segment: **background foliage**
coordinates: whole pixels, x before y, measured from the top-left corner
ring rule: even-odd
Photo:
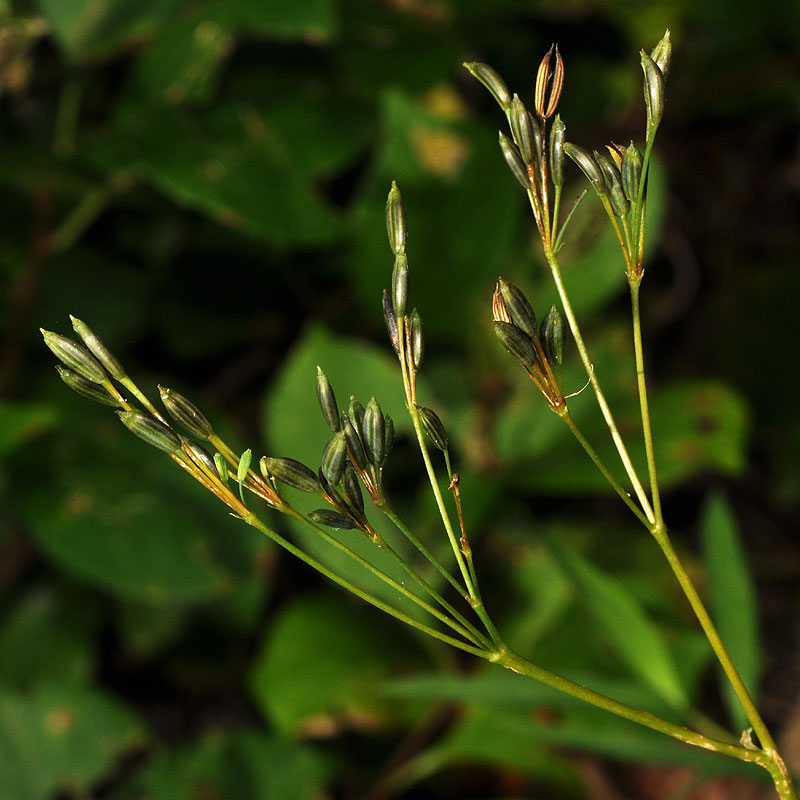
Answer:
[[[571,139],[590,146],[642,136],[643,113],[637,52],[671,27],[676,47],[651,201],[656,210],[644,298],[658,460],[667,484],[666,515],[687,554],[706,552],[706,571],[693,561],[732,652],[773,726],[796,735],[800,666],[796,524],[800,502],[796,363],[800,5],[788,2],[730,12],[726,3],[478,0],[141,0],[0,1],[0,325],[0,796],[14,800],[57,798],[451,798],[704,797],[721,775],[729,798],[750,787],[751,773],[635,729],[513,675],[478,668],[339,593],[239,525],[156,452],[133,440],[113,416],[63,390],[37,332],[38,325],[67,334],[69,312],[92,324],[143,386],[163,382],[193,396],[233,443],[316,462],[326,435],[314,396],[314,365],[323,364],[341,397],[375,395],[399,422],[401,391],[382,327],[379,298],[391,270],[382,207],[391,179],[397,179],[408,205],[413,296],[428,330],[426,403],[442,411],[452,439],[488,606],[515,647],[541,664],[680,721],[691,704],[734,730],[743,723],[718,691],[705,644],[657,554],[492,339],[488,298],[498,272],[529,290],[542,314],[552,300],[522,200],[496,149],[499,110],[459,66],[463,60],[487,60],[529,101],[535,68],[551,41],[559,41],[568,72],[561,110]],[[632,374],[620,368],[629,353],[623,270],[588,201],[565,251],[566,277],[609,393],[636,437]],[[442,545],[411,444],[401,438],[386,477],[401,512],[432,547]],[[574,401],[574,415],[601,448],[605,440],[588,397]],[[567,367],[568,386],[580,387],[579,370]]]

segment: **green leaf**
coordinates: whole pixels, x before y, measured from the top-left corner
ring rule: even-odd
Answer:
[[[262,3],[255,3],[250,0],[224,0],[210,9],[214,18],[234,28],[242,29],[250,33],[282,39],[300,39],[315,43],[327,41],[336,35],[338,28],[335,0],[272,0]]]
[[[723,494],[713,494],[707,500],[701,513],[700,528],[709,586],[711,612],[723,642],[752,698],[757,701],[760,654],[758,607],[755,583],[748,562],[748,558],[732,508]],[[720,667],[720,683],[731,720],[740,729],[748,727],[746,715]]]
[[[0,460],[16,449],[23,446],[28,442],[39,437],[53,427],[57,419],[57,412],[51,406],[18,403],[0,402]]]
[[[657,626],[648,619],[641,607],[622,582],[597,569],[576,550],[563,542],[553,542],[554,552],[577,585],[581,598],[598,626],[620,657],[641,680],[674,708],[683,710],[688,704],[688,698],[679,678],[673,656]]]
[[[103,775],[125,751],[141,742],[142,732],[138,722],[128,710],[105,694],[95,690],[59,684],[39,687],[29,694],[0,691],[0,797],[30,800],[48,800],[59,787],[89,790],[90,785]]]

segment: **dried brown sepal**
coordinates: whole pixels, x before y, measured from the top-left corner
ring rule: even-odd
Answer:
[[[563,89],[564,73],[563,61],[557,45],[553,44],[540,63],[537,75],[535,89],[535,107],[537,114],[543,121],[552,116],[556,109]],[[552,73],[550,66],[554,55],[555,63]]]
[[[618,169],[621,169],[622,159],[624,155],[626,148],[619,144],[613,142],[605,146],[611,158]]]

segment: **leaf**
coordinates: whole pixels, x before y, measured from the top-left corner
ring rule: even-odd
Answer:
[[[582,557],[578,551],[563,542],[556,542],[553,547],[554,552],[578,586],[579,593],[589,612],[620,657],[641,680],[674,708],[685,709],[689,702],[680,680],[672,654],[659,630],[646,616],[641,607],[622,582],[599,570]]]
[[[760,659],[760,643],[758,619],[758,604],[755,583],[749,566],[747,553],[731,506],[723,494],[712,494],[707,499],[701,512],[700,529],[709,586],[711,612],[723,642],[751,697],[757,700]],[[720,666],[720,683],[731,720],[740,730],[748,727],[747,717]]]
[[[0,459],[5,458],[16,449],[23,446],[28,442],[44,434],[54,426],[58,417],[57,413],[54,408],[47,405],[0,402]]]
[[[214,18],[233,28],[242,29],[249,33],[282,39],[300,39],[315,43],[327,41],[335,36],[339,28],[335,0],[271,0],[265,3],[254,3],[250,0],[225,0],[210,8]]]
[[[138,721],[126,708],[100,691],[69,685],[39,686],[33,693],[0,692],[0,797],[30,800],[48,800],[60,787],[87,790],[127,750],[141,741],[142,732]]]

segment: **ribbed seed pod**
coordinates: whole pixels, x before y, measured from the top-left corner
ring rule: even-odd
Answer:
[[[511,97],[509,92],[505,83],[496,70],[486,64],[479,62],[465,62],[463,65],[469,72],[487,88],[504,111],[509,109],[511,102]]]
[[[319,490],[319,482],[314,472],[307,466],[292,458],[271,458],[266,456],[261,459],[262,465],[262,473],[266,470],[267,474],[287,485],[305,492],[314,493]]]
[[[598,195],[602,195],[606,194],[606,189],[602,173],[599,166],[589,152],[578,145],[568,142],[564,143],[564,153],[573,160],[582,171],[592,185]]]
[[[348,415],[343,415],[343,431],[351,459],[356,466],[360,469],[365,469],[367,464],[367,459],[364,447],[359,433]]]
[[[181,437],[183,447],[191,451],[193,458],[204,465],[211,474],[219,476],[215,461],[211,454],[200,444],[192,440]]]
[[[348,412],[351,420],[355,428],[359,435],[363,440],[363,423],[365,410],[362,404],[351,394],[349,408]]]
[[[537,363],[537,355],[530,336],[511,323],[495,321],[494,328],[496,335],[506,349],[524,366],[530,369]]]
[[[145,413],[131,410],[129,411],[117,411],[119,418],[128,429],[137,436],[153,446],[167,453],[173,453],[181,449],[182,444],[180,438],[172,429]]]
[[[98,384],[83,377],[77,373],[59,364],[55,366],[60,377],[65,384],[74,391],[84,397],[99,403],[113,407],[120,407],[121,403],[116,398],[111,396],[105,389]]]
[[[533,340],[538,336],[537,320],[533,308],[522,290],[499,277],[498,284],[501,296],[511,322],[525,333]]]
[[[643,159],[641,154],[635,146],[633,141],[631,141],[624,154],[622,161],[621,173],[623,190],[629,201],[633,204],[637,202],[640,186],[643,163]]]
[[[670,64],[672,52],[672,47],[669,28],[667,29],[663,37],[652,51],[650,55],[652,59],[662,72],[664,83],[667,80]]]
[[[644,95],[647,112],[647,128],[656,127],[662,119],[664,107],[664,78],[660,69],[651,57],[643,49],[640,53],[642,67],[644,75]]]
[[[541,131],[532,119],[527,109],[516,93],[514,94],[510,108],[510,115],[509,120],[513,138],[518,148],[523,161],[529,165],[534,163],[536,153],[541,151]]]
[[[213,429],[209,421],[196,405],[186,397],[173,390],[158,385],[159,392],[162,402],[171,418],[189,433],[199,438],[206,440],[213,436]]]
[[[360,482],[352,465],[348,462],[346,465],[342,479],[342,489],[347,499],[356,510],[363,514],[364,510],[364,501]]]
[[[396,254],[392,277],[392,302],[394,313],[398,319],[402,318],[405,314],[408,294],[408,263],[405,254]]]
[[[308,518],[317,523],[335,529],[339,529],[350,530],[355,528],[356,524],[352,518],[341,513],[330,509],[318,509],[308,513]]]
[[[103,366],[114,379],[119,380],[125,377],[126,373],[121,364],[116,358],[108,349],[99,337],[82,321],[70,315],[74,331],[76,332],[89,350]]]
[[[563,317],[554,304],[541,324],[540,337],[545,354],[550,362],[561,366],[563,362],[563,355],[565,336],[565,327]]]
[[[509,168],[514,176],[527,192],[531,187],[530,182],[525,164],[516,146],[509,138],[502,133],[499,133],[499,142],[503,156]]]
[[[385,421],[383,413],[374,395],[366,407],[363,425],[364,442],[366,451],[371,462],[379,467],[383,461],[385,452]]]
[[[564,147],[566,126],[557,114],[551,126],[549,146],[551,178],[554,186],[562,186],[563,182],[564,168]]]
[[[446,431],[442,422],[438,416],[432,409],[422,406],[416,406],[423,427],[434,446],[443,451],[447,451],[448,447],[448,439]]]
[[[77,374],[94,383],[102,384],[109,379],[102,366],[92,354],[82,345],[67,337],[40,328],[45,344],[62,363]]]
[[[398,323],[397,317],[395,313],[391,297],[388,292],[384,288],[382,297],[383,305],[384,317],[392,346],[396,353],[400,354],[400,343]]]
[[[594,151],[594,158],[600,167],[603,174],[609,201],[615,215],[621,218],[628,214],[630,207],[629,201],[623,190],[622,183],[621,174],[617,166],[608,155]]]
[[[424,357],[424,330],[421,316],[415,307],[412,312],[409,318],[412,362],[415,370],[419,370],[422,364]]]
[[[385,437],[384,454],[383,463],[385,463],[393,447],[394,441],[394,424],[390,414],[385,414],[384,417]]]
[[[317,369],[317,383],[316,387],[317,397],[323,416],[331,431],[335,433],[341,429],[341,422],[338,407],[333,388],[329,380],[318,364]]]
[[[397,255],[405,252],[407,229],[406,209],[396,184],[393,180],[386,202],[386,215],[387,233],[391,249]]]
[[[326,445],[323,451],[321,462],[321,470],[328,482],[332,485],[337,485],[340,481],[342,477],[347,459],[347,444],[344,432],[340,431]]]

